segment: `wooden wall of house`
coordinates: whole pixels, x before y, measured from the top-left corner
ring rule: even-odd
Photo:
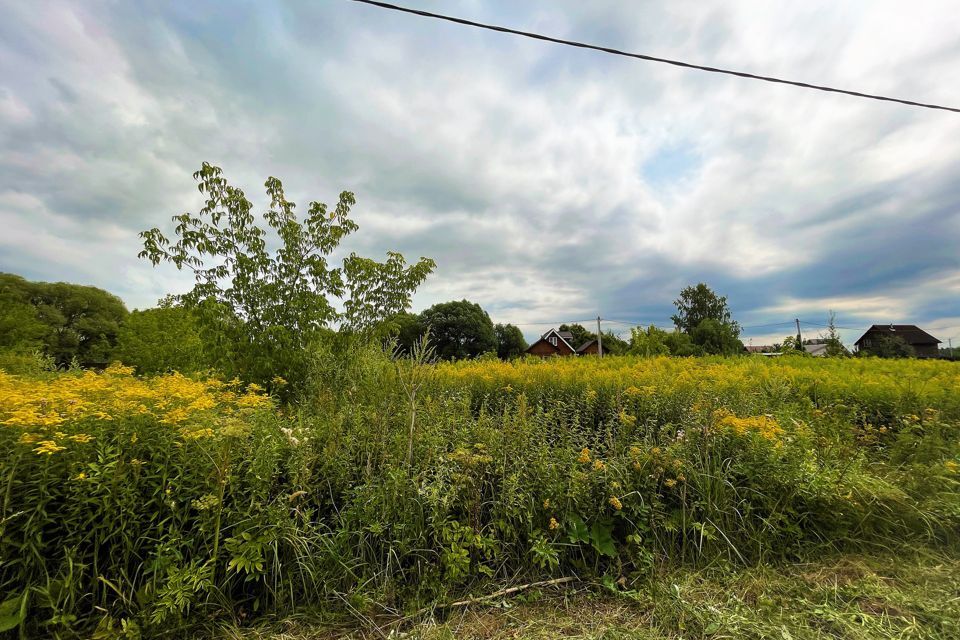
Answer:
[[[593,342],[588,346],[580,352],[580,355],[598,355],[599,353],[598,342]]]
[[[558,341],[558,345],[555,347],[545,340],[539,340],[530,347],[527,352],[529,354],[544,357],[564,355],[573,355],[573,352],[568,349],[564,344]]]
[[[913,346],[916,356],[921,357],[939,357],[939,345],[935,344],[917,344]]]

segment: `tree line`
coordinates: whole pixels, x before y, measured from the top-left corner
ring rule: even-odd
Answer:
[[[303,388],[315,371],[318,344],[348,349],[350,340],[394,340],[399,354],[407,354],[426,333],[437,357],[452,360],[485,356],[506,359],[521,357],[528,347],[521,330],[513,324],[495,324],[479,304],[465,300],[438,303],[417,314],[409,312],[412,294],[436,268],[433,260],[424,257],[409,265],[401,254],[389,251],[383,263],[351,253],[334,267],[330,256],[358,226],[349,216],[356,197],[344,190],[333,207],[314,201],[300,218],[278,179],[271,177],[263,184],[271,207],[258,217],[243,191],[227,182],[220,168],[206,163],[193,175],[205,203],[198,213],[174,215],[174,238],[155,227],[140,234],[144,245],[139,255],[156,266],[165,262],[194,275],[194,287],[184,294],[167,296],[155,308],[129,312],[118,297],[95,287],[64,283],[31,282],[15,274],[0,274],[0,359],[36,350],[55,367],[97,367],[119,359],[143,373],[212,371],[269,387]],[[685,287],[674,302],[673,332],[652,326],[632,328],[628,341],[609,331],[603,333],[604,352],[612,355],[673,356],[730,355],[744,353],[740,325],[733,318],[726,298],[702,283]],[[563,324],[558,330],[571,332],[576,347],[598,336],[580,324]],[[831,355],[847,354],[834,329],[830,330]],[[785,339],[777,348],[802,352],[800,336]],[[901,345],[892,345],[882,355],[905,355]]]

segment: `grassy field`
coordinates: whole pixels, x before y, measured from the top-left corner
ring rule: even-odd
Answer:
[[[952,637],[956,609],[953,554],[960,529],[960,370],[955,363],[877,360],[604,358],[504,363],[494,360],[432,365],[393,360],[373,345],[353,343],[317,352],[308,398],[283,407],[254,385],[170,375],[139,379],[122,367],[93,372],[0,373],[0,481],[3,492],[0,530],[0,627],[31,637],[168,637],[244,627],[297,616],[375,628],[368,621],[396,619],[515,585],[575,575],[578,594],[561,607],[550,589],[509,600],[511,610],[481,611],[416,628],[435,637],[514,633],[546,637],[564,625],[586,637],[640,636],[727,637],[853,637],[858,623],[865,637]],[[821,580],[848,565],[858,567],[854,582]],[[609,627],[587,620],[593,609],[619,612]],[[889,566],[908,548],[912,562]]]
[[[212,637],[233,640],[312,640],[316,639],[406,637],[428,640],[517,639],[545,640],[559,637],[599,640],[698,638],[886,639],[903,638],[946,639],[960,636],[960,552],[906,548],[893,552],[832,554],[815,560],[772,566],[695,570],[683,568],[666,571],[638,589],[613,592],[597,583],[538,589],[513,597],[501,597],[450,611],[433,610],[415,619],[373,618],[361,621],[347,617],[339,620],[315,618],[308,614],[245,628],[223,628]]]

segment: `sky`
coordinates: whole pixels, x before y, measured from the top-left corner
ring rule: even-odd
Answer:
[[[164,294],[189,290],[191,276],[138,259],[140,231],[156,226],[171,233],[170,216],[203,206],[191,174],[205,161],[213,163],[262,210],[266,177],[277,176],[302,212],[313,199],[333,205],[342,189],[357,194],[353,216],[360,226],[343,248],[382,260],[388,250],[436,259],[437,270],[414,296],[414,312],[441,301],[465,298],[482,304],[494,321],[518,324],[529,339],[560,323],[602,316],[616,332],[635,324],[669,326],[674,300],[684,286],[702,281],[726,297],[748,344],[765,344],[796,332],[788,323],[799,317],[806,335],[816,335],[832,310],[849,343],[872,323],[916,323],[945,342],[960,336],[960,115],[691,71],[453,25],[342,0],[287,2],[0,2],[0,269],[32,279],[92,284],[118,294],[130,308],[150,307]],[[715,1],[397,0],[400,4],[641,53],[960,107],[960,13],[950,1]]]

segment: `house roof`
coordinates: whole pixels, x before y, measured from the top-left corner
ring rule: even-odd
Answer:
[[[770,345],[755,346],[750,345],[745,347],[748,353],[760,353],[771,352],[775,351],[774,347]]]
[[[822,343],[806,344],[804,346],[804,350],[809,354],[814,356],[827,355],[828,344],[820,342]]]
[[[576,349],[577,353],[581,353],[584,350],[592,345],[592,344],[597,342],[597,340],[595,339],[590,339],[582,344]]]
[[[859,345],[863,339],[872,333],[878,333],[898,336],[903,339],[906,343],[911,345],[924,344],[939,344],[941,341],[921,329],[915,325],[902,325],[887,324],[883,325],[872,325],[854,344]]]

